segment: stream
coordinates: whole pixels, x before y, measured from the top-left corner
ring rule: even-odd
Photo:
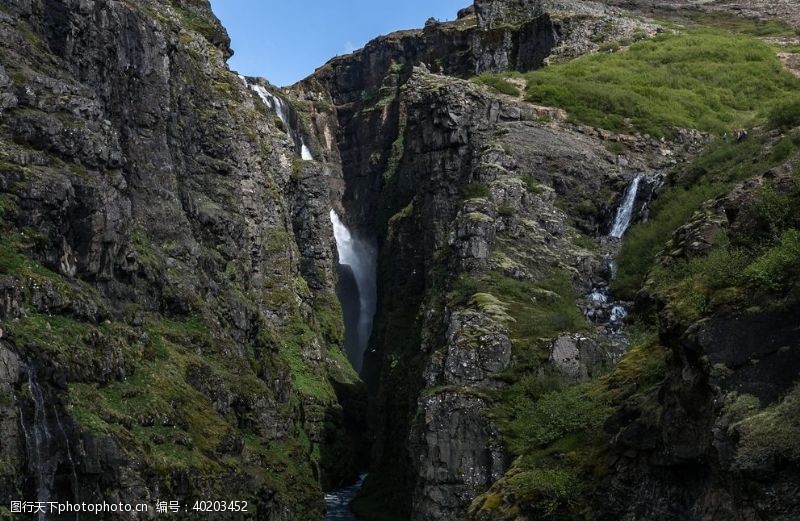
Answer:
[[[367,474],[362,474],[357,482],[351,486],[334,491],[325,495],[325,502],[326,508],[325,521],[360,521],[358,517],[351,511],[350,504],[360,491],[366,478]]]

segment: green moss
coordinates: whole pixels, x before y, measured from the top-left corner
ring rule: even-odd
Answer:
[[[486,313],[495,320],[501,323],[513,322],[514,319],[508,314],[508,308],[506,304],[490,294],[486,293],[475,293],[472,297],[470,303]]]
[[[200,34],[210,42],[213,42],[217,33],[217,28],[213,22],[204,16],[199,15],[192,9],[180,6],[174,6],[181,19],[182,27],[188,30],[196,32]]]
[[[540,339],[550,337],[565,331],[579,331],[585,328],[585,321],[576,303],[577,295],[570,279],[564,273],[553,273],[539,281],[516,280],[496,272],[489,272],[482,275],[463,277],[456,282],[449,297],[450,305],[454,306],[472,303],[480,305],[487,302],[486,296],[475,299],[476,295],[490,295],[498,304],[497,312],[502,311],[509,317],[513,345],[519,356],[537,358],[545,355],[540,350]]]
[[[521,178],[525,184],[526,188],[530,193],[540,195],[546,190],[533,176],[527,175]]]
[[[0,194],[0,222],[13,220],[17,215],[19,210],[17,204],[17,198],[10,194]]]
[[[312,344],[317,341],[315,332],[307,324],[300,320],[294,320],[276,335],[281,346],[280,354],[291,372],[294,387],[301,395],[318,400],[323,403],[330,403],[335,401],[334,392],[325,375],[312,368],[311,363],[304,358],[302,353]]]
[[[739,466],[744,469],[759,469],[765,465],[769,465],[783,461],[796,463],[800,462],[800,387],[795,387],[781,402],[749,416],[735,426],[740,434],[740,441],[737,448],[736,461]]]
[[[759,120],[754,115],[762,112],[778,100],[789,96],[800,87],[800,81],[786,71],[770,47],[753,37],[705,29],[660,36],[655,39],[634,44],[625,52],[591,55],[529,73],[526,99],[538,103],[565,108],[574,120],[594,126],[622,132],[641,131],[657,136],[670,136],[676,127],[692,128],[719,133],[750,125]]]

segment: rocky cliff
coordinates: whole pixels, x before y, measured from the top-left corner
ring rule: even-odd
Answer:
[[[2,488],[4,509],[12,499],[153,502],[157,500],[240,499],[249,501],[251,515],[264,519],[309,519],[322,517],[320,482],[334,485],[355,475],[342,461],[353,460],[338,397],[358,396],[358,379],[341,353],[342,327],[335,291],[335,257],[328,214],[332,180],[321,164],[301,160],[295,142],[271,109],[226,66],[229,39],[205,2],[21,1],[0,6],[2,130],[0,138],[2,210],[2,306]]]
[[[246,518],[311,521],[323,518],[322,492],[353,482],[361,470],[370,474],[354,507],[364,520],[687,519],[794,519],[798,516],[797,423],[798,133],[797,79],[783,69],[775,51],[794,56],[793,29],[772,19],[797,15],[791,5],[705,3],[690,10],[678,2],[478,0],[455,19],[381,37],[351,55],[334,58],[305,80],[285,90],[228,70],[229,39],[204,0],[20,0],[0,6],[0,293],[0,430],[0,494],[5,505],[16,499],[148,502],[159,500],[240,499],[250,502]],[[355,236],[378,244],[378,309],[360,380],[344,356],[343,312],[354,307],[353,270],[338,265],[329,213],[333,208]],[[754,126],[745,140],[726,135],[731,125]]]

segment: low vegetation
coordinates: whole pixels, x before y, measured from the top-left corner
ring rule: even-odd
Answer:
[[[566,109],[574,121],[618,132],[642,132],[657,136],[670,136],[679,128],[692,128],[721,135],[735,128],[752,126],[764,120],[774,106],[786,107],[787,100],[795,99],[800,80],[785,70],[772,48],[744,31],[740,34],[705,28],[661,35],[651,40],[638,42],[621,52],[594,54],[521,75],[527,82],[525,97],[528,101]],[[506,94],[514,94],[517,88],[507,80],[507,75],[486,73],[474,79]]]
[[[500,93],[517,97],[521,94],[519,87],[510,81],[508,76],[504,74],[484,73],[473,78],[472,79],[474,82],[485,85]]]

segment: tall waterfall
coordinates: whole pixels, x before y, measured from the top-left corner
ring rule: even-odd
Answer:
[[[632,220],[634,207],[638,193],[639,187],[642,177],[641,175],[637,175],[630,184],[627,189],[622,203],[618,209],[611,231],[609,235],[614,238],[622,238],[629,227]]]
[[[350,362],[357,371],[361,371],[364,354],[367,348],[372,329],[377,299],[376,271],[377,267],[377,248],[370,241],[354,237],[350,231],[343,223],[335,211],[331,210],[330,214],[341,267],[347,269],[339,271],[341,276],[352,276],[354,283],[349,285],[340,281],[340,299],[344,308],[348,307],[348,302],[354,302],[357,308],[354,312],[344,309],[346,334],[345,347]],[[350,293],[357,292],[357,298]]]
[[[302,160],[307,161],[313,160],[314,158],[303,137],[297,130],[292,127],[290,116],[291,110],[287,102],[282,98],[273,94],[262,86],[257,84],[250,84],[247,79],[240,76],[245,83],[259,96],[264,103],[274,111],[286,128],[288,133],[299,147]]]

